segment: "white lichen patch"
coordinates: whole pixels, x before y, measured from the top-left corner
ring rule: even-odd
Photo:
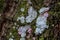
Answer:
[[[23,11],[26,9],[22,8],[20,10],[21,12],[25,12]]]
[[[9,38],[9,40],[13,40],[13,38]]]
[[[25,37],[26,36],[26,32],[30,27],[30,25],[27,25],[19,27],[18,32],[19,35],[21,35],[21,37]]]
[[[25,40],[25,38],[20,38],[20,40]]]
[[[26,21],[27,23],[31,23],[37,16],[37,14],[36,10],[33,10],[35,9],[31,6],[30,8],[29,6],[28,12],[28,16],[26,17]]]
[[[25,17],[23,16],[19,17],[18,16],[17,21],[21,20],[19,21],[22,23],[26,22],[25,21]]]
[[[45,30],[45,28],[48,28],[48,25],[46,23],[47,22],[48,12],[47,11],[50,9],[48,7],[47,8],[44,7],[39,10],[40,15],[38,17],[36,21],[36,25],[37,26],[35,32],[36,35],[38,35],[39,33],[41,34]],[[43,13],[43,14],[42,13]],[[42,14],[42,15],[41,14]]]

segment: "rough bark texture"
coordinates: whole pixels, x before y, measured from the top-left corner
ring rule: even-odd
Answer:
[[[13,24],[13,18],[16,12],[18,5],[19,2],[15,0],[5,0],[5,5],[1,18],[2,16],[0,24],[0,40],[7,40],[5,38],[7,31],[7,29],[11,28],[11,27]]]

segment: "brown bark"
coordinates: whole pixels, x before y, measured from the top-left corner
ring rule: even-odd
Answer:
[[[0,24],[0,40],[7,40],[5,39],[4,39],[6,35],[7,29],[11,27],[13,24],[13,18],[16,12],[18,5],[20,2],[13,0],[5,0],[5,4],[7,5],[5,5],[1,18],[2,16]]]

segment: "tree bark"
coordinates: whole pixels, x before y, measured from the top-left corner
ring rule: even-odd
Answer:
[[[13,24],[13,18],[17,10],[18,5],[20,2],[19,0],[19,2],[15,0],[5,0],[5,6],[1,17],[0,28],[0,40],[6,40],[5,35],[6,37],[7,29],[9,29]]]

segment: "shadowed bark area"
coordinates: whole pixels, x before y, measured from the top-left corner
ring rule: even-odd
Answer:
[[[19,3],[21,3],[16,0],[5,0],[5,6],[3,10],[2,17],[1,15],[2,19],[1,17],[0,29],[0,40],[7,40],[5,37],[8,30],[7,29],[11,28],[11,27],[13,24],[13,18],[16,12],[18,5]]]

